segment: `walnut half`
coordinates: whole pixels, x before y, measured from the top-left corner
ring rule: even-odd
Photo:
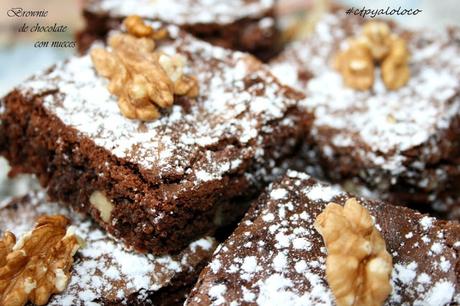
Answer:
[[[359,90],[367,90],[371,88],[374,82],[374,64],[371,52],[361,41],[356,40],[351,42],[351,47],[343,52],[338,54],[335,59],[335,66],[338,71],[340,71],[347,86]]]
[[[74,234],[69,226],[70,222],[66,217],[59,215],[43,216],[37,219],[36,227],[17,241],[15,236],[10,232],[5,232],[0,242],[0,305],[17,306],[25,305],[29,301],[36,305],[46,305],[51,295],[65,290],[70,277],[70,270],[73,263],[73,257],[80,246],[79,238]]]
[[[408,63],[409,59],[409,53],[407,49],[406,42],[402,38],[396,37],[392,37],[392,47],[388,55],[382,63],[381,70],[382,78],[386,87],[391,90],[395,90],[405,85],[409,80],[410,76],[410,72]]]
[[[317,218],[314,225],[316,229],[323,237],[328,253],[326,261],[326,278],[339,306],[372,306],[382,305],[391,292],[390,276],[392,271],[392,258],[386,249],[385,242],[375,227],[368,211],[358,203],[355,197],[347,200],[344,206],[333,203],[329,203],[324,210]]]
[[[373,58],[377,61],[382,61],[386,57],[390,50],[391,46],[391,31],[389,27],[386,23],[379,21],[368,21],[363,27],[363,37],[367,44],[372,54]]]
[[[361,36],[351,39],[348,48],[338,53],[335,57],[333,62],[334,66],[341,74],[346,85],[357,90],[367,90],[372,88],[374,80],[374,65],[380,65],[382,80],[388,90],[395,90],[405,85],[408,81],[410,76],[409,65],[409,53],[406,45],[406,41],[396,35],[391,33],[390,27],[385,23],[380,21],[369,21],[363,27],[363,32]]]
[[[123,21],[128,33],[114,35],[108,39],[109,49],[101,48],[93,48],[90,55],[96,71],[100,75],[110,80],[108,90],[118,98],[118,105],[121,112],[127,118],[148,121],[154,120],[160,116],[160,109],[171,107],[174,101],[174,95],[193,97],[198,96],[198,83],[196,78],[183,74],[183,68],[186,63],[186,58],[179,55],[169,56],[155,49],[155,39],[167,36],[161,32],[155,32],[150,26],[146,25],[139,16],[129,16]]]

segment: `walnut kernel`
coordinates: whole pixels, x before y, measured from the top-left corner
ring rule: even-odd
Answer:
[[[152,35],[154,31],[152,27],[146,25],[140,16],[135,15],[131,15],[124,19],[123,23],[128,33],[133,35],[137,37],[148,37]]]
[[[407,49],[406,43],[403,39],[395,36],[392,40],[392,46],[390,52],[383,62],[381,66],[381,73],[383,81],[386,87],[391,90],[395,90],[405,85],[408,81],[410,77],[410,72],[408,62],[409,57],[409,53]]]
[[[374,65],[371,54],[368,48],[356,41],[357,42],[352,42],[352,47],[338,54],[335,60],[335,66],[341,73],[347,86],[359,90],[367,90],[372,87],[374,80]]]
[[[90,204],[94,206],[99,212],[100,216],[103,221],[108,223],[110,221],[111,213],[113,209],[113,205],[109,199],[102,192],[98,191],[94,191],[91,195],[89,200]]]
[[[124,19],[123,23],[128,33],[136,37],[140,38],[142,37],[151,38],[154,40],[163,40],[169,36],[168,30],[166,28],[162,28],[155,30],[150,26],[145,23],[141,17],[136,15],[132,15]]]
[[[380,65],[382,79],[387,89],[391,90],[395,90],[403,86],[408,82],[410,75],[408,62],[409,56],[405,41],[396,35],[391,33],[389,26],[383,22],[375,21],[369,21],[363,27],[363,35],[355,38],[351,40],[349,48],[335,56],[334,64],[335,68],[341,73],[346,85],[358,90],[366,90],[371,88],[374,81],[374,64]]]
[[[391,47],[391,32],[389,27],[386,23],[379,21],[368,21],[363,27],[363,33],[364,37],[368,44],[370,50],[374,59],[378,62],[384,59],[389,52]]]
[[[24,305],[29,301],[36,305],[45,305],[51,295],[65,290],[70,276],[70,270],[73,263],[73,257],[80,246],[78,237],[66,229],[70,222],[66,217],[59,215],[53,216],[43,216],[37,219],[37,223],[34,229],[16,242],[16,238],[11,232],[6,232],[0,242],[0,305],[19,306]]]
[[[198,96],[199,90],[198,82],[196,78],[196,77],[188,75],[182,75],[174,84],[174,90],[175,94],[189,97],[193,98]]]
[[[195,77],[186,75],[183,73],[183,69],[186,64],[186,58],[180,55],[169,56],[163,53],[159,58],[159,62],[161,66],[164,70],[168,76],[174,83],[174,94],[179,95],[191,97],[196,97],[198,94],[198,82]]]
[[[390,282],[390,277],[392,270],[392,258],[386,249],[385,242],[375,227],[368,211],[358,203],[355,197],[347,200],[344,206],[333,203],[329,203],[321,214],[317,218],[314,225],[317,230],[323,237],[328,253],[326,261],[326,278],[339,306],[351,305],[356,306],[373,306],[382,305],[392,290]]]
[[[169,78],[174,82],[175,82],[182,76],[183,72],[183,68],[186,63],[186,59],[184,56],[176,54],[177,55],[169,56],[165,54],[161,54],[159,58],[159,62],[160,66],[164,69]]]
[[[166,32],[150,33],[145,27],[152,29],[144,23],[139,16],[129,16],[124,22],[129,34],[118,34],[110,37],[108,43],[112,50],[96,48],[91,51],[91,58],[98,74],[109,79],[109,84],[108,88],[111,93],[119,98],[118,103],[120,110],[125,117],[132,119],[139,119],[145,121],[154,120],[160,116],[159,108],[168,108],[172,106],[174,99],[174,95],[184,95],[190,97],[198,96],[198,86],[196,78],[184,74],[183,69],[186,62],[185,56],[177,55],[170,56],[155,50],[155,43],[151,36],[159,35],[164,36]]]

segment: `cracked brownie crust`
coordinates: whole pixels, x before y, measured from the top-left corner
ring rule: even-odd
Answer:
[[[421,208],[446,196],[457,197],[460,183],[460,82],[460,47],[458,43],[460,32],[458,28],[446,29],[437,34],[433,31],[409,32],[392,23],[392,31],[407,40],[410,55],[410,79],[406,85],[395,91],[387,90],[382,81],[380,70],[376,68],[374,85],[370,90],[360,92],[347,87],[343,83],[341,76],[331,65],[332,57],[346,44],[347,39],[360,34],[365,21],[362,17],[348,16],[341,10],[324,16],[311,37],[303,41],[292,43],[271,65],[273,72],[285,83],[301,90],[308,96],[307,107],[315,110],[315,117],[308,143],[310,150],[329,179],[339,182],[358,178],[360,183],[379,193],[390,200],[401,203],[410,203]]]
[[[193,242],[176,255],[157,256],[140,254],[124,250],[123,245],[113,240],[92,221],[86,220],[80,215],[58,204],[47,201],[43,191],[29,193],[26,197],[10,200],[0,205],[0,233],[6,230],[12,231],[20,236],[32,229],[38,216],[59,214],[68,217],[75,228],[76,234],[84,240],[85,246],[78,251],[72,269],[69,284],[63,292],[52,296],[47,305],[69,306],[74,305],[89,305],[93,303],[106,306],[113,305],[182,305],[188,291],[196,280],[200,271],[209,260],[217,244],[213,238],[205,237]]]
[[[197,40],[173,27],[169,27],[170,32],[174,39],[160,44],[159,48],[167,52],[177,52],[187,56],[189,72],[198,78],[201,93],[196,100],[185,97],[177,98],[171,110],[165,110],[160,119],[150,123],[129,120],[121,115],[114,97],[109,94],[106,80],[97,76],[88,56],[74,58],[28,80],[2,100],[3,106],[0,153],[8,158],[13,167],[12,173],[29,172],[37,174],[53,199],[69,204],[78,211],[90,214],[111,234],[124,240],[126,244],[139,250],[157,253],[167,253],[180,250],[195,238],[220,226],[231,222],[245,210],[245,199],[253,197],[264,183],[270,180],[274,169],[295,151],[311,119],[298,105],[303,98],[301,94],[279,84],[266,68],[252,56],[219,48]],[[91,196],[96,203],[90,203]]]
[[[255,202],[236,230],[216,251],[207,267],[203,270],[195,287],[187,300],[186,305],[336,305],[334,297],[326,280],[325,267],[327,252],[323,239],[314,227],[315,220],[330,201],[342,205],[353,196],[340,190],[339,188],[321,183],[305,174],[290,170],[283,179],[271,185]],[[454,221],[450,222],[438,220],[404,207],[396,207],[380,201],[357,198],[358,202],[369,210],[370,215],[375,219],[375,226],[384,238],[387,249],[393,259],[393,270],[390,281],[393,289],[384,305],[455,305],[460,302],[460,225]]]
[[[94,40],[105,40],[107,33],[111,30],[118,28],[122,20],[129,15],[138,15],[147,19],[177,25],[186,31],[201,39],[222,47],[249,52],[264,60],[270,59],[276,52],[278,34],[275,17],[275,0],[241,0],[229,2],[216,0],[208,1],[185,0],[176,2],[165,0],[157,1],[93,0],[86,1],[83,12],[83,16],[86,22],[86,27],[77,37],[80,52],[85,52]]]

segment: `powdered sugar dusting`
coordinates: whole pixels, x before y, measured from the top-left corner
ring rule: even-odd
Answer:
[[[436,306],[440,306],[448,304],[451,302],[455,292],[455,287],[452,283],[448,282],[439,282],[431,289],[426,298],[426,305]]]
[[[138,15],[142,17],[149,18],[175,24],[215,23],[227,24],[243,18],[260,18],[269,10],[273,8],[275,0],[259,0],[255,1],[241,0],[234,0],[230,1],[222,0],[183,0],[179,1],[161,0],[101,0],[99,1],[94,1],[87,6],[88,10],[96,12],[108,12],[114,16],[119,16]],[[266,26],[269,21],[264,21],[261,26]]]
[[[316,181],[307,175],[290,170],[285,178],[269,187],[265,195],[258,200],[232,235],[215,254],[211,265],[205,269],[202,278],[185,305],[195,305],[210,298],[214,305],[230,304],[243,305],[249,303],[260,305],[335,305],[335,301],[325,277],[325,266],[327,254],[323,241],[313,225],[316,218],[331,200],[342,205],[351,195]],[[358,201],[368,209],[384,239],[393,258],[394,267],[391,279],[393,290],[385,305],[439,305],[455,301],[454,295],[459,293],[455,271],[445,269],[446,263],[453,264],[458,261],[457,250],[450,246],[444,237],[446,229],[436,219],[432,219],[430,225],[424,228],[421,224],[428,223],[422,214],[396,207],[389,208],[384,203],[358,198]],[[215,296],[209,294],[210,288],[220,292]],[[423,241],[423,237],[429,238],[427,243]]]
[[[308,197],[310,200],[315,201],[330,201],[335,197],[344,192],[338,188],[340,187],[334,186],[326,186],[326,187],[318,185],[316,185],[306,189],[305,188],[304,192]]]
[[[411,76],[408,84],[396,91],[388,91],[383,84],[379,68],[375,72],[375,83],[371,90],[364,92],[357,91],[345,86],[341,76],[331,65],[331,57],[341,48],[346,47],[347,38],[358,34],[362,29],[362,18],[353,18],[342,13],[326,14],[318,24],[312,36],[304,41],[294,43],[277,59],[271,64],[273,73],[287,84],[304,91],[308,97],[305,106],[316,111],[312,136],[317,144],[319,153],[326,158],[338,160],[337,156],[346,155],[345,162],[350,158],[358,160],[368,169],[375,169],[388,174],[384,183],[375,171],[364,171],[359,173],[374,184],[390,185],[396,174],[416,177],[417,172],[408,161],[412,157],[406,152],[422,145],[424,149],[417,157],[417,161],[424,167],[426,163],[433,162],[432,157],[439,153],[438,143],[455,117],[460,113],[460,47],[456,42],[460,31],[435,33],[429,30],[414,34],[408,43],[411,54],[410,66]],[[428,183],[412,179],[411,183],[426,189]],[[442,180],[442,174],[432,180],[437,183]]]
[[[46,203],[44,192],[40,192],[36,194],[30,194],[28,203],[19,203],[17,209],[4,208],[0,210],[0,230],[12,229],[16,235],[22,235],[33,227],[36,217],[43,214],[62,214],[70,217],[78,235],[85,241],[85,247],[79,250],[78,254],[79,258],[74,264],[71,278],[67,288],[63,293],[53,296],[48,305],[89,305],[96,299],[102,299],[110,301],[123,301],[131,295],[140,292],[155,291],[168,285],[173,277],[179,273],[192,270],[197,263],[197,252],[204,252],[207,256],[211,254],[216,244],[212,238],[203,238],[192,243],[180,254],[173,256],[157,256],[140,254],[125,250],[122,245],[109,238],[105,232],[98,228],[90,221],[85,221],[78,215],[55,203]]]
[[[44,95],[44,106],[65,123],[113,154],[138,165],[157,179],[164,178],[169,175],[175,178],[182,176],[196,176],[198,184],[216,179],[238,170],[244,160],[260,158],[257,154],[264,151],[263,136],[273,132],[265,127],[270,121],[283,119],[288,109],[299,103],[296,99],[287,97],[285,91],[275,80],[269,71],[248,55],[219,48],[195,39],[190,36],[178,31],[176,27],[170,26],[170,33],[174,28],[178,34],[174,42],[168,42],[158,47],[167,53],[180,53],[189,57],[186,72],[195,76],[199,79],[200,94],[196,101],[190,101],[190,109],[177,105],[153,122],[143,123],[125,118],[119,111],[115,97],[111,96],[107,88],[107,80],[97,76],[89,56],[78,57],[57,65],[50,73],[30,79],[21,86],[22,91],[37,94],[59,89],[58,93]],[[219,160],[214,148],[227,141],[231,143],[224,150],[237,151],[236,147],[242,147],[241,151],[233,154],[234,159]],[[280,125],[293,127],[296,123],[291,120],[283,120]]]
[[[432,226],[433,222],[435,219],[432,217],[424,216],[426,217],[424,217],[420,220],[420,224],[421,224],[424,230],[426,230],[430,228]]]
[[[279,200],[283,198],[288,194],[286,190],[279,188],[281,189],[276,189],[272,190],[270,194],[272,199],[277,200]]]
[[[226,291],[226,287],[223,285],[217,285],[212,287],[211,287],[209,291],[210,296],[212,297],[214,301],[213,301],[212,305],[220,305],[224,303],[225,301],[224,297],[222,296],[224,295]]]

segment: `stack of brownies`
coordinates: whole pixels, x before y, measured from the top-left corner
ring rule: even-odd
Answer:
[[[460,91],[459,32],[453,29],[435,37],[427,33],[411,33],[390,24],[392,41],[407,42],[410,55],[410,77],[395,88],[389,85],[384,66],[375,68],[375,81],[366,90],[350,88],[343,71],[331,64],[347,45],[347,39],[360,33],[365,25],[363,20],[347,17],[342,10],[325,15],[310,38],[291,44],[267,65],[262,63],[278,52],[274,0],[203,1],[140,1],[100,0],[87,2],[83,13],[88,26],[78,36],[82,53],[24,81],[0,101],[0,153],[11,163],[11,174],[28,173],[36,175],[45,189],[0,204],[0,305],[184,305],[362,305],[444,305],[460,303],[460,224],[422,214],[404,206],[430,211],[457,218],[460,144]],[[394,67],[405,69],[404,60]]]

